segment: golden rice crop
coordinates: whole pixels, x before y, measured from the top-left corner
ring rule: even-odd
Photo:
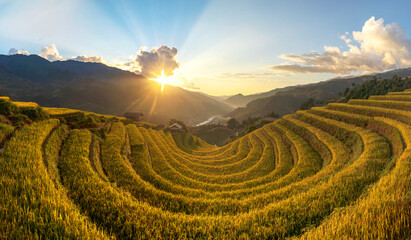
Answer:
[[[369,99],[372,100],[380,100],[397,101],[411,101],[411,95],[384,95],[380,96],[370,96]]]
[[[58,126],[59,120],[48,120],[25,126],[17,131],[10,141],[6,143],[4,150],[0,155],[1,185],[2,194],[0,198],[0,237],[6,239],[65,238],[89,238],[104,239],[109,237],[103,233],[80,212],[77,207],[67,196],[65,190],[56,188],[52,179],[48,173],[42,157],[42,145],[52,129]]]
[[[382,100],[367,100],[355,99],[351,99],[348,103],[348,104],[359,105],[371,106],[376,107],[380,107],[392,109],[396,109],[400,110],[411,111],[411,102],[396,101]]]
[[[144,128],[138,123],[124,125],[120,118],[106,118],[98,128],[105,128],[105,135],[94,130],[72,130],[55,119],[38,122],[16,129],[6,123],[0,124],[0,138],[5,147],[0,153],[0,184],[2,192],[0,199],[0,238],[79,238],[158,239],[283,239],[289,237],[307,239],[403,239],[410,236],[411,202],[410,192],[411,154],[411,99],[408,91],[384,96],[373,96],[368,100],[353,99],[346,103],[333,103],[288,115],[222,147],[215,147],[188,133],[175,133]],[[58,118],[78,114],[93,114],[69,109],[43,108],[51,117]],[[36,106],[32,103],[16,103],[21,106]]]
[[[13,102],[17,107],[21,109],[33,108],[37,108],[40,106],[37,103],[33,102]]]

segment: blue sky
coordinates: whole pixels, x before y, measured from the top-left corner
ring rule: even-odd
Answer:
[[[352,31],[361,31],[366,22],[374,16],[376,21],[383,19],[383,26],[397,22],[409,40],[411,29],[409,18],[410,1],[252,1],[228,1],[224,0],[204,1],[79,1],[24,1],[0,0],[0,53],[7,54],[10,48],[23,49],[37,55],[43,47],[54,43],[63,59],[81,55],[94,56],[102,56],[105,62],[112,65],[133,60],[143,45],[147,50],[164,45],[177,48],[178,52],[176,59],[179,63],[179,68],[175,70],[175,77],[180,80],[181,85],[194,86],[207,93],[216,95],[267,91],[277,87],[321,81],[342,74],[357,72],[363,70],[353,67],[349,69],[331,71],[317,59],[305,59],[303,64],[315,64],[315,71],[301,73],[292,68],[270,68],[298,59],[279,56],[292,54],[300,56],[313,51],[326,54],[325,46],[338,47],[341,52],[348,51],[351,47],[340,37],[347,32],[352,39]],[[389,49],[382,53],[376,53],[367,44],[368,40],[364,40],[364,46],[357,42],[362,52],[355,56],[356,62],[363,56],[377,55],[381,58],[389,53],[395,57],[401,55],[405,60],[397,59],[393,62],[386,58],[385,64],[376,64],[373,59],[368,59],[368,71],[386,68],[401,67],[408,65],[407,54],[397,53]],[[389,33],[395,34],[398,29],[387,28]],[[408,41],[399,40],[409,50]],[[367,34],[360,39],[369,39]]]

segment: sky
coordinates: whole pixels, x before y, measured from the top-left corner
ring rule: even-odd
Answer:
[[[411,22],[409,18],[410,1],[325,1],[211,0],[175,0],[102,1],[94,0],[0,0],[0,54],[37,54],[51,61],[72,59],[79,61],[100,62],[144,75],[149,78],[156,78],[163,70],[171,84],[213,95],[249,94],[267,91],[279,87],[317,82],[343,75],[366,73],[411,66]]]

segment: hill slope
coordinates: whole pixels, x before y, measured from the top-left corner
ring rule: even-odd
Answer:
[[[307,102],[310,98],[314,100],[314,102],[321,105],[341,97],[343,94],[346,88],[352,89],[355,86],[359,85],[365,81],[373,78],[374,76],[378,79],[392,78],[395,75],[402,77],[406,77],[411,76],[411,68],[404,68],[376,74],[351,77],[337,78],[313,84],[311,84],[275,89],[265,93],[245,96],[241,95],[237,95],[226,100],[229,103],[234,105],[241,106],[225,116],[235,118],[240,121],[250,117],[265,116],[273,112],[282,115],[292,113],[298,110],[303,103]]]
[[[410,236],[411,203],[411,90],[372,97],[368,100],[351,100],[347,103],[333,103],[288,115],[222,147],[213,147],[185,132],[155,131],[148,126],[142,127],[131,121],[103,116],[93,117],[95,124],[91,127],[86,127],[87,119],[78,116],[78,111],[67,109],[40,109],[36,103],[11,102],[7,97],[0,98],[0,128],[2,149],[0,153],[1,191],[0,201],[2,208],[0,234],[2,238],[24,239],[31,238],[79,238],[110,239],[158,238],[269,239],[292,237],[304,239],[405,239]],[[29,121],[36,120],[31,125],[18,120]]]
[[[238,107],[244,107],[251,101],[272,96],[279,92],[284,91],[291,90],[295,88],[297,86],[288,86],[290,87],[279,88],[271,90],[267,92],[260,93],[247,95],[244,95],[240,93],[233,96],[227,97],[224,101],[233,106]]]
[[[374,78],[365,82],[362,84],[357,86],[348,92],[343,100],[343,101],[347,101],[351,99],[366,99],[372,95],[384,95],[390,92],[398,92],[403,91],[408,88],[411,88],[411,77],[404,78],[397,76],[395,76],[389,79],[380,79]]]
[[[205,120],[212,116],[225,114],[232,110],[230,106],[217,100],[173,86],[166,86],[165,92],[161,94],[159,84],[132,73],[98,63],[87,63],[72,61],[62,61],[50,62],[36,55],[27,56],[21,55],[5,56],[0,54],[0,93],[21,101],[35,101],[43,106],[66,107],[107,114],[121,115],[127,111],[143,112],[147,121],[166,123],[171,118],[176,118],[194,124]]]

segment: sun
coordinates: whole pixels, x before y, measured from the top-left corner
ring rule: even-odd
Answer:
[[[164,75],[164,70],[162,70],[161,74],[162,75],[156,78],[150,79],[151,80],[161,83],[161,92],[163,92],[164,88],[164,84],[167,84],[168,83],[170,79]]]
[[[183,81],[180,80],[177,76],[173,74],[167,77],[162,69],[160,77],[157,74],[155,78],[150,78],[150,80],[155,81],[161,84],[161,92],[163,92],[165,88],[164,89],[165,84],[173,86],[177,86],[180,87],[183,85]]]

